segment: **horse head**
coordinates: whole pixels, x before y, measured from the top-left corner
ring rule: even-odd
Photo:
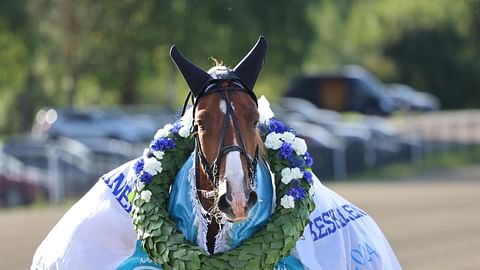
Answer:
[[[257,195],[255,191],[255,175],[257,162],[263,148],[262,141],[257,127],[259,119],[259,114],[257,106],[257,99],[253,90],[255,83],[264,61],[267,45],[264,37],[260,37],[258,41],[249,53],[232,69],[219,65],[205,71],[193,64],[181,54],[174,45],[171,50],[170,55],[185,79],[193,96],[193,124],[196,144],[195,151],[195,163],[197,182],[197,194],[203,207],[217,222],[223,218],[231,222],[240,221],[246,219],[249,211],[257,202]]]

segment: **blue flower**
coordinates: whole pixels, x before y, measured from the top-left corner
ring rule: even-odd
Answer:
[[[306,164],[306,166],[311,167],[313,166],[313,159],[309,153],[310,152],[305,152],[304,157]]]
[[[268,122],[268,127],[270,132],[282,133],[286,131],[288,131],[287,127],[281,122],[277,120],[273,119],[270,119]]]
[[[164,151],[169,150],[175,148],[175,143],[173,139],[169,138],[157,138],[159,139],[155,139],[151,142],[150,147],[153,151]]]
[[[264,134],[265,135],[269,133],[269,130],[268,125],[261,123],[263,124],[259,124],[258,129],[260,130],[261,134]]]
[[[298,179],[292,179],[290,183],[290,184],[294,186],[298,186],[300,184],[300,180]]]
[[[151,183],[153,178],[152,175],[144,171],[139,175],[139,177],[140,181],[146,183],[144,184],[149,184]]]
[[[300,186],[293,186],[289,189],[288,194],[290,196],[292,196],[295,200],[303,199],[305,196],[306,192],[304,188]]]
[[[139,174],[143,171],[144,165],[144,160],[143,158],[139,158],[135,163],[134,166],[134,170],[136,175],[141,175]]]
[[[172,127],[171,131],[173,134],[178,134],[179,131],[182,126],[183,126],[181,121],[179,121],[181,120],[177,121],[173,124],[173,129]]]
[[[280,148],[278,152],[279,157],[287,160],[291,156],[293,152],[293,148],[291,144],[287,143],[284,142]]]
[[[312,184],[313,180],[312,181],[313,174],[309,171],[304,171],[304,179],[310,184]]]
[[[297,167],[301,169],[302,170],[306,169],[305,168],[306,163],[304,159],[296,155],[292,155],[288,158],[289,164],[290,162],[290,167]]]

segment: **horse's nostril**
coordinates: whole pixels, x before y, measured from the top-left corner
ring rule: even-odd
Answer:
[[[247,207],[250,209],[255,205],[258,199],[257,193],[255,191],[251,191],[249,195],[248,201],[247,203]]]
[[[222,212],[226,213],[230,212],[231,206],[229,202],[227,201],[226,196],[224,193],[219,199],[218,203],[218,207]]]

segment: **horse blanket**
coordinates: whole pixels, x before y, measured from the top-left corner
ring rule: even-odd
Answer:
[[[68,211],[50,232],[38,248],[34,256],[31,269],[83,269],[163,269],[151,261],[139,245],[130,214],[132,208],[128,197],[133,188],[135,180],[134,165],[137,160],[133,160],[102,176],[89,192],[74,205]],[[310,215],[310,221],[304,231],[303,237],[299,239],[290,256],[279,261],[276,268],[281,269],[313,269],[317,270],[346,269],[356,270],[371,269],[397,270],[401,267],[384,235],[371,217],[365,212],[322,184],[318,179],[314,176],[314,195],[315,209]],[[191,170],[191,156],[177,176],[170,197],[176,197],[175,201],[182,202],[175,190],[181,190],[178,183],[184,183],[185,171]],[[196,233],[184,225],[182,231],[188,239],[202,246]],[[259,224],[254,222],[237,230],[250,231]],[[250,232],[231,240],[239,242],[249,236]],[[170,201],[169,210],[179,205]],[[269,201],[273,203],[276,199],[272,196]],[[258,192],[268,197],[268,192]],[[182,227],[181,222],[177,222],[177,227]],[[273,207],[266,207],[269,212]],[[183,220],[179,217],[174,220]]]

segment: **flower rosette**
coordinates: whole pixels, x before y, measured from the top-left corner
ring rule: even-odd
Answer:
[[[154,261],[160,264],[165,269],[272,269],[278,260],[289,255],[309,221],[309,215],[315,206],[310,196],[313,176],[311,167],[313,163],[304,140],[295,136],[292,130],[274,118],[268,102],[263,96],[258,100],[260,117],[260,129],[265,148],[265,158],[275,178],[276,192],[276,208],[269,221],[261,230],[245,241],[238,247],[228,252],[209,256],[198,246],[187,241],[170,218],[167,209],[169,187],[173,182],[177,173],[194,148],[194,143],[190,135],[193,120],[191,111],[187,111],[183,117],[173,125],[168,124],[157,132],[142,158],[138,159],[134,167],[137,179],[133,194],[132,216],[135,229],[144,249]]]

